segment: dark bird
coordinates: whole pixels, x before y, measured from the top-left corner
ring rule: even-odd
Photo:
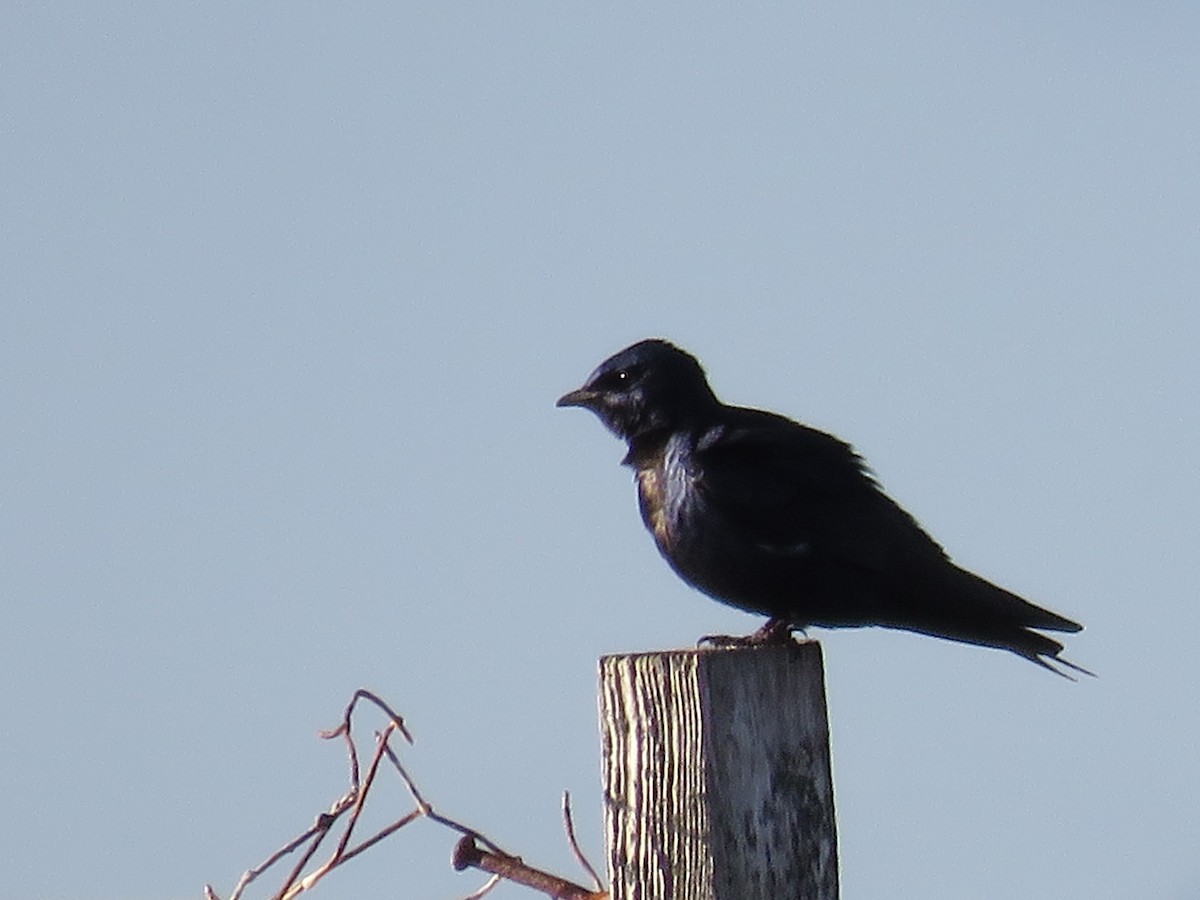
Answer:
[[[790,640],[791,631],[809,626],[842,627],[877,625],[1007,650],[1062,675],[1050,662],[1092,674],[1059,656],[1064,645],[1038,631],[1078,632],[1082,625],[1033,604],[953,564],[939,545],[883,491],[854,448],[831,435],[771,412],[723,404],[714,394],[697,359],[665,340],[651,339],[634,344],[604,361],[580,388],[561,396],[556,405],[588,408],[629,447],[623,463],[634,468],[641,517],[662,555],[684,581],[721,602],[769,617],[767,623],[746,641]]]

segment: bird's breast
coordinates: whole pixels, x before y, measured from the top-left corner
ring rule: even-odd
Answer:
[[[658,467],[641,469],[636,472],[636,478],[638,490],[639,506],[644,524],[651,533],[660,548],[665,550],[672,545],[670,524],[667,517],[666,500],[666,491],[664,474]]]
[[[639,504],[643,522],[654,538],[660,550],[670,558],[679,548],[680,542],[688,539],[690,531],[687,525],[692,507],[697,502],[686,450],[670,441],[661,456],[649,464],[638,466],[636,470]]]
[[[673,436],[658,453],[635,460],[635,475],[641,516],[659,551],[678,575],[688,584],[717,599],[745,609],[774,614],[775,606],[765,600],[760,585],[764,571],[779,572],[780,560],[789,569],[806,556],[806,545],[788,546],[780,552],[766,552],[732,528],[720,511],[713,506],[703,485],[703,472],[692,453],[693,445],[685,434]]]

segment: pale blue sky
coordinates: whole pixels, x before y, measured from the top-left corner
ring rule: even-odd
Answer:
[[[3,146],[0,338],[0,586],[8,614],[0,635],[1,898],[196,898],[206,880],[226,895],[239,874],[301,828],[344,787],[341,748],[316,741],[356,686],[377,689],[405,713],[418,741],[407,757],[433,802],[534,861],[575,876],[558,824],[558,793],[572,790],[583,845],[602,862],[594,665],[601,653],[685,646],[704,633],[753,629],[758,620],[714,604],[676,581],[642,532],[620,446],[586,414],[552,407],[606,355],[643,336],[665,335],[698,354],[723,398],[782,411],[852,440],[892,492],[963,564],[1087,625],[1067,654],[1101,676],[1074,686],[1007,655],[888,631],[814,632],[825,646],[845,898],[1200,898],[1200,713],[1196,691],[1200,278],[1200,12],[1193,3],[621,4],[191,4],[8,4],[0,20]],[[452,838],[428,827],[375,850],[325,883],[319,896],[455,898],[478,883],[448,870]]]

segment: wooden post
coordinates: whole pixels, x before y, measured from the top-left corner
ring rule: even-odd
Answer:
[[[783,646],[676,651],[603,657],[599,663],[606,843],[612,900],[838,900],[838,870],[821,646],[810,641]]]

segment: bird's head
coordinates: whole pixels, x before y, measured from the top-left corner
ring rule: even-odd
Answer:
[[[628,441],[655,432],[675,430],[704,418],[718,403],[707,382],[704,372],[696,358],[665,340],[647,339],[628,347],[601,363],[580,388],[566,394],[556,402],[559,407],[577,406],[592,410],[612,432]]]

